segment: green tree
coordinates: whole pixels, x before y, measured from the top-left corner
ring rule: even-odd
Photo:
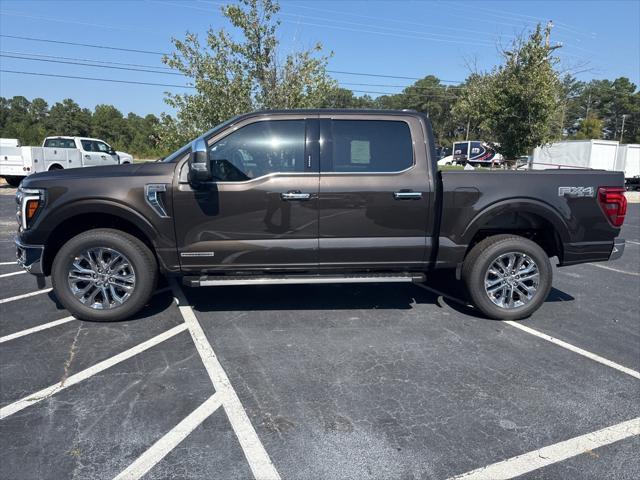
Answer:
[[[463,140],[480,139],[485,139],[489,135],[489,118],[487,114],[492,93],[491,88],[492,85],[490,76],[474,73],[466,79],[459,92],[455,103],[452,108],[452,117],[457,121],[458,127],[461,130],[459,139]]]
[[[47,134],[52,135],[88,136],[91,128],[91,111],[85,108],[81,108],[76,102],[71,99],[65,99],[61,102],[58,102],[51,107],[46,123]]]
[[[589,114],[586,118],[581,121],[575,139],[598,139],[602,138],[603,122],[599,119],[593,114]]]
[[[102,104],[96,106],[91,119],[91,136],[105,140],[114,147],[119,148],[124,148],[128,145],[130,140],[128,130],[123,115],[118,109],[111,105],[106,105]]]
[[[555,47],[550,47],[545,39],[550,36],[550,26],[545,29],[538,25],[528,38],[516,39],[511,49],[503,52],[505,63],[497,68],[490,77],[490,97],[487,101],[489,108],[488,125],[497,144],[498,151],[504,155],[506,159],[512,160],[531,151],[535,147],[554,140],[554,128],[558,105],[559,79],[554,69],[557,59],[551,55]]]
[[[321,106],[336,84],[326,73],[328,57],[322,54],[322,48],[319,43],[309,50],[279,56],[277,33],[279,21],[275,19],[280,7],[275,0],[240,0],[237,4],[224,6],[220,9],[235,31],[231,33],[224,29],[216,31],[210,28],[207,33],[206,45],[202,45],[196,34],[188,33],[183,40],[173,39],[176,51],[162,59],[166,64],[191,78],[196,93],[172,94],[167,92],[165,100],[169,105],[177,110],[176,118],[164,116],[161,123],[163,140],[169,143],[182,143],[234,115],[248,111],[267,108],[300,108]]]

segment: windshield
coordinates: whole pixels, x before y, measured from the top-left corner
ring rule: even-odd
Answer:
[[[157,160],[163,162],[171,162],[183,157],[184,154],[190,149],[191,142],[186,145],[181,147],[177,150],[164,158]],[[238,115],[214,127],[202,135],[203,138],[207,138],[218,132],[237,120],[240,116]]]

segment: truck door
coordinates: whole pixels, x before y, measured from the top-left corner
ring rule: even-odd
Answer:
[[[225,131],[208,140],[208,154],[215,180],[196,188],[186,181],[186,162],[180,175],[179,184],[174,187],[174,204],[176,235],[182,268],[186,271],[198,271],[204,269],[212,271],[260,269],[308,270],[317,267],[318,235],[318,212],[317,207],[319,176],[318,155],[311,150],[317,147],[318,121],[292,115],[273,118],[252,118],[240,123],[230,131]]]
[[[429,229],[433,222],[430,216],[430,180],[421,124],[416,117],[373,116],[369,119],[360,115],[355,117],[341,116],[326,119],[320,114],[321,172],[319,196],[319,261],[321,267],[351,267],[355,269],[396,268],[404,270],[424,269],[425,256],[428,252],[431,233]]]
[[[93,147],[99,154],[99,165],[109,165],[118,164],[119,162],[117,155],[110,153],[114,150],[110,146],[105,143],[101,141],[93,141]]]
[[[82,149],[82,162],[83,166],[98,166],[102,164],[101,162],[100,153],[98,151],[94,141],[82,139],[80,142]]]

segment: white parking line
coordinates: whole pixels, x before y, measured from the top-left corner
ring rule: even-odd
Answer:
[[[621,273],[634,276],[640,276],[640,273],[635,272],[631,272],[610,267],[593,263],[586,264],[592,266]]]
[[[146,341],[90,367],[66,378],[64,380],[25,397],[0,409],[0,420],[5,418],[23,409],[49,397],[56,393],[91,377],[150,348],[163,342],[187,329],[186,324],[181,324]]]
[[[155,443],[123,471],[114,478],[114,480],[136,480],[141,478],[148,472],[172,450],[177,446],[194,430],[222,405],[222,401],[219,394],[215,393]]]
[[[499,480],[510,479],[524,474],[559,462],[633,436],[640,435],[640,417],[590,433],[561,442],[499,462],[453,477],[452,480]]]
[[[548,341],[573,352],[579,354],[592,360],[625,373],[635,378],[640,379],[640,372],[621,365],[593,353],[587,351],[551,336],[514,321],[502,321],[505,323],[533,335]]]
[[[77,319],[73,316],[69,316],[64,318],[43,324],[8,335],[0,338],[0,343],[2,343],[34,333],[60,325],[66,323],[67,323]]]
[[[16,261],[12,261],[10,262],[0,262],[0,266],[9,265],[17,265],[17,262]]]
[[[632,244],[636,245],[640,245],[640,242],[635,241],[631,240],[626,240],[626,242]]]
[[[22,270],[20,271],[12,272],[4,274],[0,274],[0,278],[3,278],[18,275],[27,273],[26,271]]]
[[[640,379],[640,372],[611,361],[605,358],[565,342],[550,335],[546,334],[515,321],[502,321],[502,322],[555,344],[561,347],[588,358],[592,360],[625,373],[635,378]],[[474,308],[464,301],[448,295],[436,289],[420,284],[415,284],[418,286],[470,308]]]
[[[194,313],[176,280],[172,278],[170,281],[178,306],[215,389],[221,397],[223,407],[242,448],[253,474],[256,479],[265,480],[280,480],[279,475],[260,440],[227,376]]]
[[[0,304],[8,303],[14,301],[23,299],[38,295],[47,293],[53,290],[51,289],[53,288],[48,288],[40,290],[39,290],[16,296],[3,299],[0,299]]]

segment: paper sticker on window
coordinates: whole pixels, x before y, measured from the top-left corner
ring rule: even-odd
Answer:
[[[361,140],[351,140],[351,164],[370,164],[370,142]]]

